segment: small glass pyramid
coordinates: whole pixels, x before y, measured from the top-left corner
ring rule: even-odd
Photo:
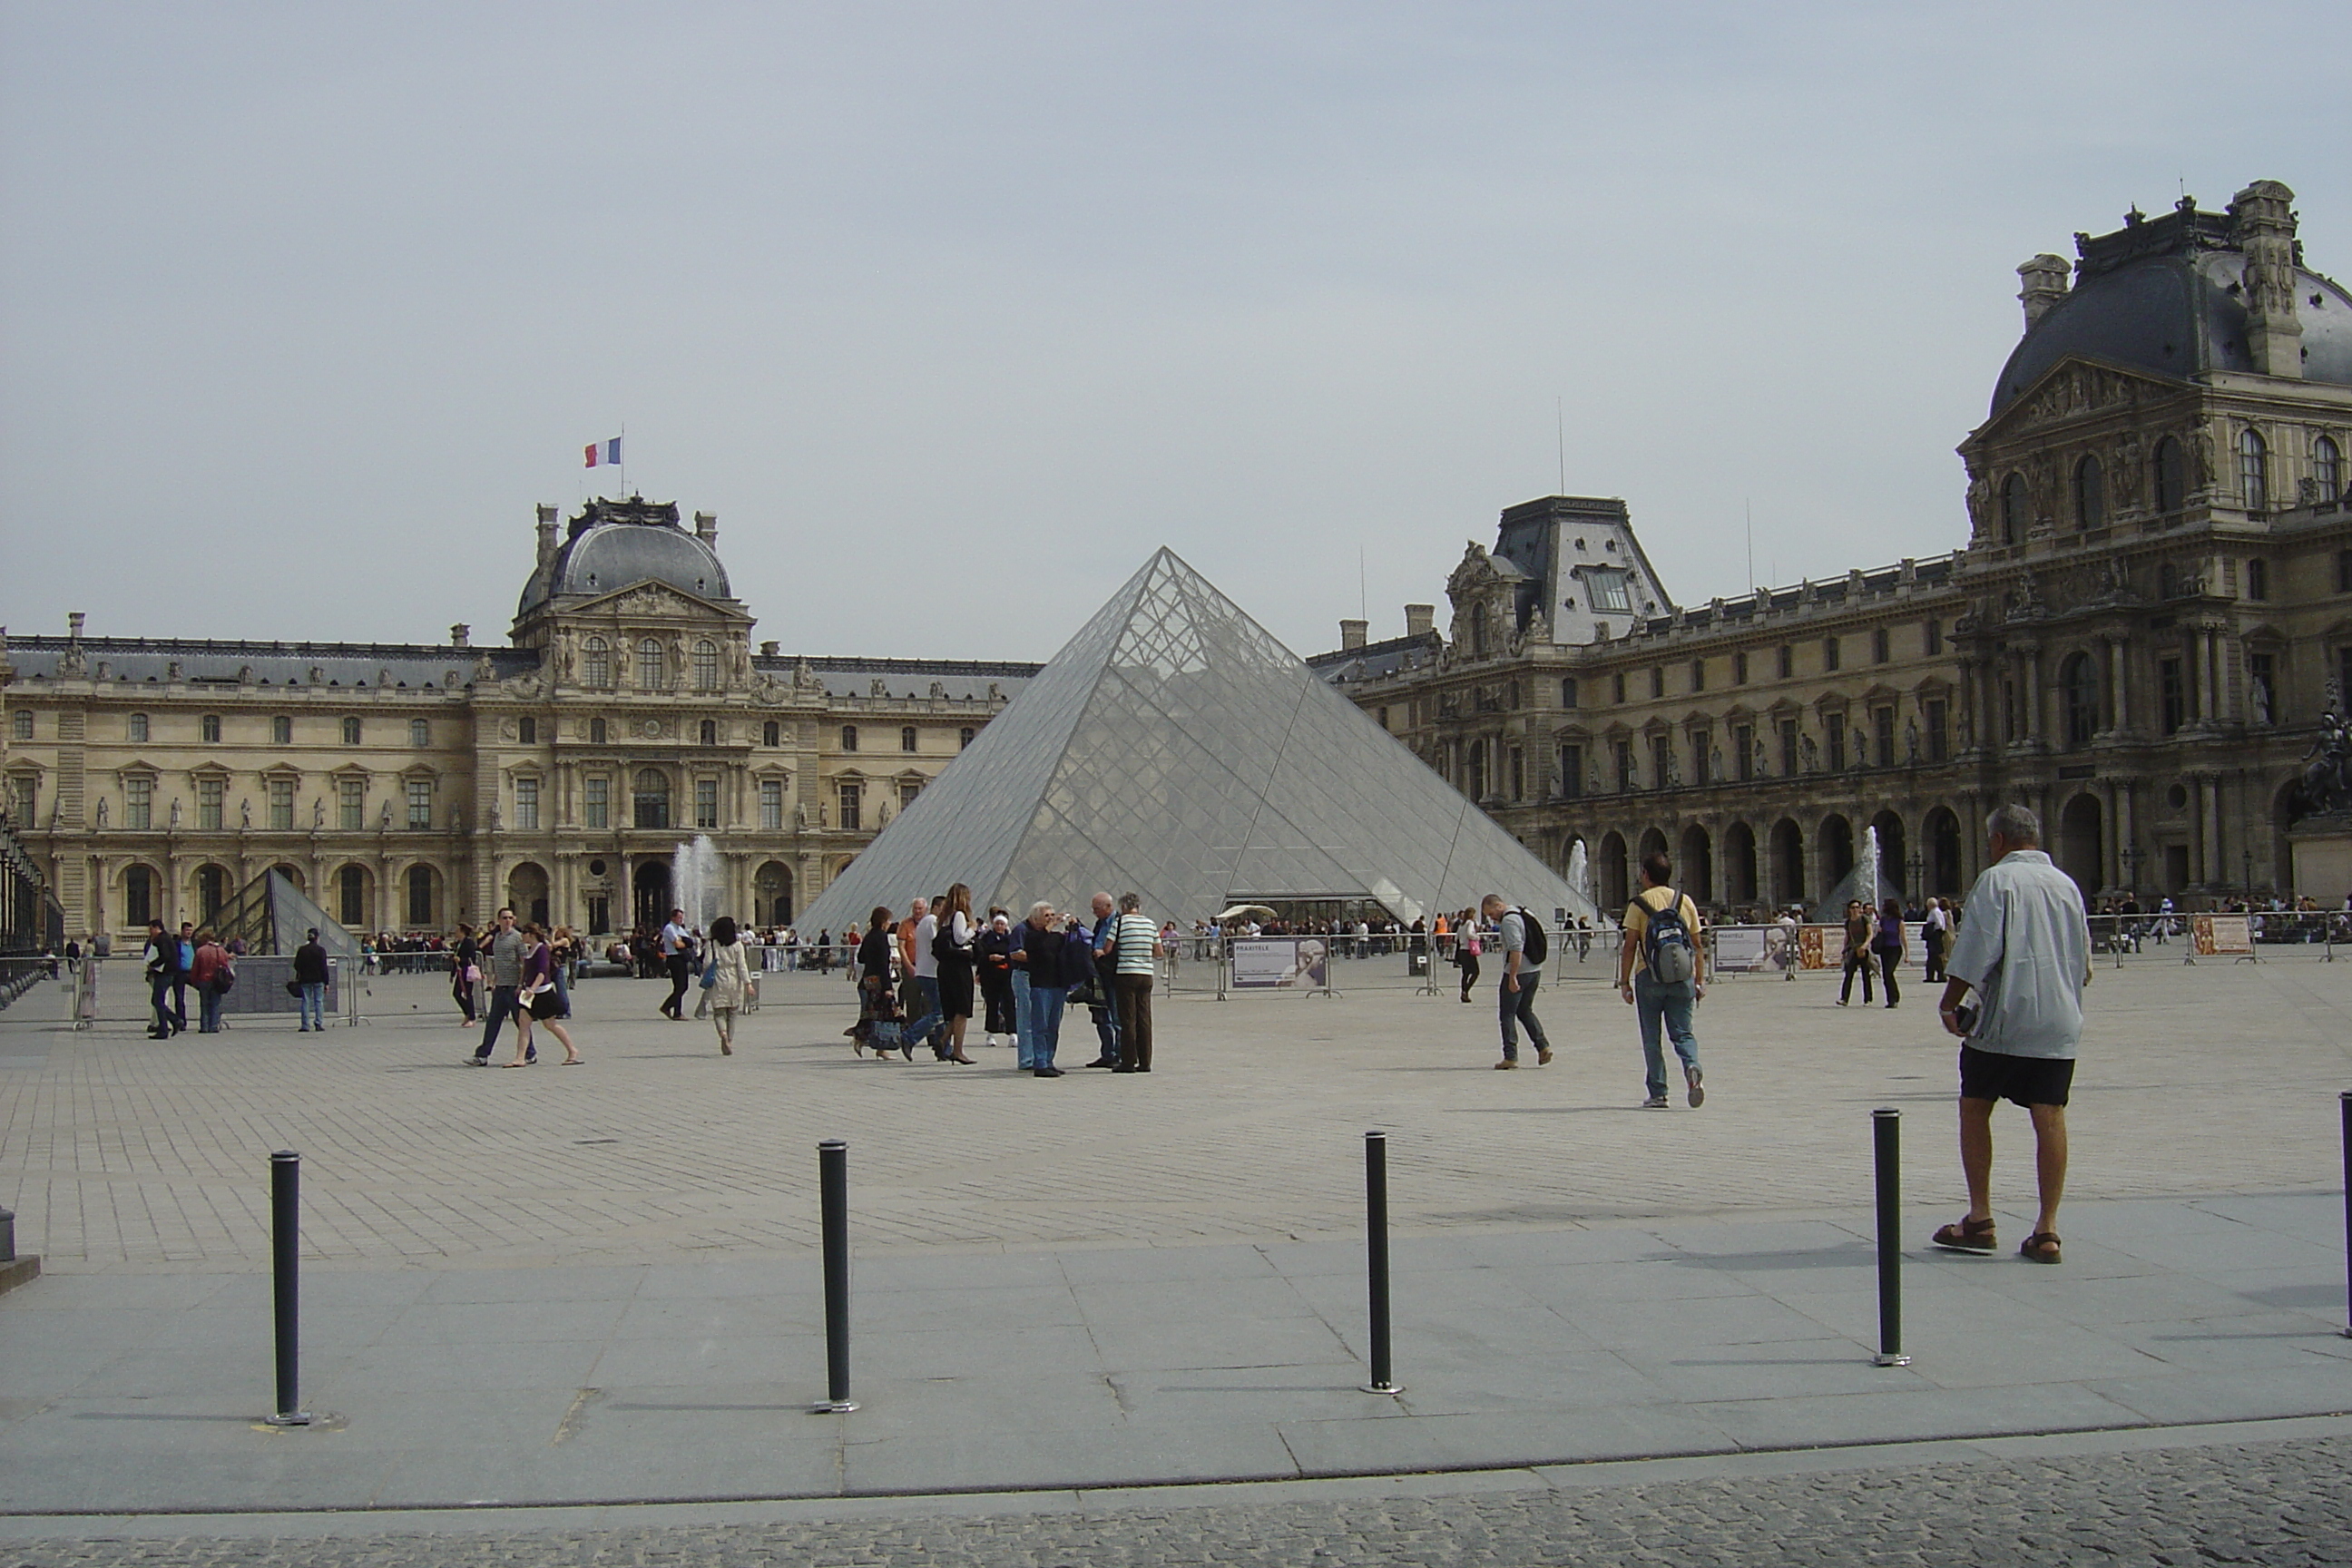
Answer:
[[[1239,900],[1372,900],[1406,922],[1468,907],[1490,891],[1549,919],[1557,910],[1593,919],[1592,905],[1173,553],[1160,548],[992,723],[800,916],[804,931],[861,927],[871,907],[898,909],[961,880],[972,887],[977,910],[999,904],[1019,914],[1040,898],[1069,911],[1095,890],[1139,892],[1149,915],[1187,926]]]

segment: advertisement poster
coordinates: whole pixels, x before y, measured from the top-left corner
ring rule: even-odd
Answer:
[[[1716,927],[1713,933],[1715,941],[1714,965],[1720,973],[1759,973],[1768,967],[1768,928],[1752,926]]]
[[[1320,938],[1244,938],[1231,942],[1232,986],[1236,989],[1268,988],[1328,989],[1328,943]]]
[[[1801,967],[1807,970],[1839,969],[1843,966],[1845,946],[1845,932],[1843,925],[1804,925],[1799,930],[1799,947]]]
[[[2252,952],[2249,918],[2242,914],[2199,914],[2191,917],[2191,929],[2194,952],[2197,956],[2251,956]]]

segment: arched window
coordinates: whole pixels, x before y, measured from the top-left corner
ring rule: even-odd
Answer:
[[[592,744],[603,745],[608,742],[608,729],[607,721],[601,717],[591,719],[589,722],[589,739]]]
[[[2103,467],[2096,457],[2086,456],[2076,466],[2074,477],[2074,494],[2075,523],[2079,530],[2088,531],[2104,526],[2105,500]]]
[[[636,644],[637,686],[644,690],[659,690],[665,686],[663,651],[659,640],[647,637]]]
[[[613,683],[613,668],[609,646],[601,637],[592,637],[585,643],[583,652],[583,681],[590,688],[609,688]]]
[[[340,722],[341,743],[347,746],[356,746],[362,744],[362,721],[356,717],[344,717]]]
[[[713,746],[719,743],[718,726],[716,721],[703,720],[698,724],[698,743],[707,746]]]
[[[2185,460],[2181,442],[2168,435],[2158,443],[2152,458],[2152,479],[2157,510],[2160,513],[2179,512],[2185,506],[2186,486]]]
[[[2003,484],[2000,496],[2000,524],[2002,543],[2009,545],[2017,544],[2023,539],[2029,526],[2027,488],[2022,475],[2011,474]]]
[[[345,865],[337,874],[339,902],[338,920],[348,928],[364,929],[371,924],[366,909],[366,872],[357,865]]]
[[[2265,444],[2259,433],[2250,427],[2241,432],[2238,443],[2240,489],[2245,508],[2250,513],[2268,510],[2267,456]]]
[[[429,747],[431,743],[431,728],[428,721],[417,718],[410,722],[410,742],[412,746],[419,749]]]
[[[222,866],[209,864],[199,868],[197,874],[198,924],[209,926],[216,921],[229,900],[229,874]]]
[[[707,690],[716,689],[719,686],[719,652],[714,643],[706,639],[695,643],[692,655],[694,685],[697,689]]]
[[[2061,666],[2060,679],[2065,741],[2069,746],[2087,745],[2098,725],[2098,687],[2096,665],[2088,653],[2077,652],[2066,658]]]
[[[667,828],[670,825],[670,795],[668,776],[659,769],[647,768],[638,771],[633,782],[634,825],[639,828]]]
[[[2343,496],[2345,489],[2340,448],[2332,437],[2322,436],[2315,441],[2313,451],[2313,472],[2320,500],[2324,502],[2336,501]]]
[[[145,743],[151,739],[151,726],[149,715],[142,712],[129,715],[128,737],[131,742],[136,743]]]
[[[853,753],[858,750],[858,729],[853,725],[845,725],[841,728],[840,738],[840,750]]]
[[[435,925],[434,893],[435,889],[434,874],[430,867],[421,864],[411,867],[406,876],[407,924],[414,930],[428,930]]]
[[[133,926],[143,926],[157,916],[154,897],[155,879],[151,868],[142,865],[131,865],[123,873],[125,921]]]

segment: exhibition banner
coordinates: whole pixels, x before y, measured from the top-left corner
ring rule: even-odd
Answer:
[[[2197,956],[2252,956],[2253,952],[2249,917],[2243,914],[2196,914],[2191,917],[2192,949]]]
[[[1279,938],[1237,938],[1230,943],[1232,972],[1231,985],[1236,989],[1285,988],[1311,991],[1328,990],[1328,944],[1325,939],[1316,937]]]

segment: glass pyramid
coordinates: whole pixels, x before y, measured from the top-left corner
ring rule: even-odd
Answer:
[[[1592,905],[1174,554],[1162,547],[1088,622],[994,721],[802,914],[804,931],[859,927],[877,904],[898,910],[960,879],[972,887],[976,909],[998,903],[1018,914],[1040,898],[1070,910],[1096,890],[1139,892],[1150,915],[1186,926],[1236,901],[1321,899],[1378,901],[1403,921],[1463,909],[1490,891],[1539,912],[1596,916]]]

